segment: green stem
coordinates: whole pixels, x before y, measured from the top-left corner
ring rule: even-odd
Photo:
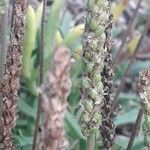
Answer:
[[[39,86],[41,86],[42,82],[43,84],[44,76],[44,57],[45,41],[45,35],[46,19],[46,12],[47,0],[43,0],[43,9],[42,16],[41,31],[41,37],[40,48],[39,52],[40,56],[39,60],[40,62],[39,79]],[[36,150],[36,145],[38,134],[38,129],[40,125],[40,117],[42,100],[41,96],[42,97],[40,93],[38,96],[38,103],[37,110],[36,114],[35,127],[33,135],[33,141],[32,150]]]
[[[87,138],[87,148],[85,149],[90,150],[94,150],[95,144],[95,134],[90,134]]]

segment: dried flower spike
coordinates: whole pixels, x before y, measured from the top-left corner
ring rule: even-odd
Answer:
[[[144,150],[149,150],[150,148],[150,70],[144,69],[146,70],[141,71],[139,77],[139,87],[138,85],[140,100],[141,106],[144,111],[144,120],[142,128],[143,128],[144,136]]]
[[[112,16],[110,10],[110,5],[108,11],[109,16],[108,25],[105,30],[106,39],[105,44],[105,46],[107,51],[105,54],[104,66],[102,74],[102,80],[104,88],[104,101],[103,99],[104,104],[102,107],[102,123],[100,129],[104,145],[107,149],[111,149],[114,143],[115,133],[115,125],[113,119],[117,113],[118,112],[114,109],[113,108],[113,103],[114,98],[113,93],[113,77],[112,62],[111,45],[111,36],[112,20]],[[111,110],[113,109],[113,111]]]
[[[0,118],[0,149],[11,150],[15,147],[13,145],[12,142],[12,132],[11,130],[15,127],[16,123],[17,115],[17,109],[18,91],[20,86],[19,82],[21,73],[21,53],[23,48],[24,36],[24,22],[25,24],[24,18],[27,2],[26,0],[22,1],[23,0],[16,0],[14,1],[13,14],[12,25],[10,39],[10,43],[9,48],[7,54],[5,68],[4,76],[2,82],[2,84],[0,88],[0,93],[2,94],[3,104],[2,108],[3,108],[2,112],[2,116]]]
[[[55,49],[53,63],[53,68],[52,72],[49,73],[48,78],[41,88],[42,99],[42,109],[44,118],[44,122],[42,130],[39,137],[38,144],[38,150],[50,150],[48,149],[55,150],[65,150],[67,145],[68,145],[68,141],[66,140],[63,125],[64,114],[66,109],[67,103],[67,98],[71,88],[71,84],[69,76],[69,74],[71,66],[71,61],[69,51],[66,47],[60,47]]]

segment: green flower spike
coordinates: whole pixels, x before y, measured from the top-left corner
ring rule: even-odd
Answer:
[[[89,136],[98,132],[100,124],[101,124],[101,114],[100,110],[103,104],[103,86],[101,74],[103,70],[104,66],[105,52],[106,54],[107,50],[104,45],[105,45],[106,37],[105,30],[108,23],[109,18],[109,14],[107,9],[109,9],[109,4],[107,0],[88,0],[87,3],[87,13],[85,29],[84,35],[83,54],[84,65],[83,70],[83,77],[81,91],[82,102],[83,110],[81,116],[81,128],[83,132],[84,135],[88,137]]]

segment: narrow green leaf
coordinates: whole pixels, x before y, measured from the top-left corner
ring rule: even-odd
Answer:
[[[79,145],[79,150],[86,150],[86,141],[82,139],[78,142],[80,142]]]
[[[128,123],[134,123],[137,117],[138,111],[140,111],[136,108],[132,109],[134,110],[130,110],[130,111],[125,113],[118,116],[115,121],[117,125]]]
[[[47,57],[49,58],[53,48],[54,43],[54,39],[56,32],[57,31],[60,24],[60,13],[64,0],[55,0],[52,6],[52,9],[48,18],[48,22],[46,32],[46,50],[45,55],[46,59]]]
[[[20,145],[22,146],[31,145],[32,143],[32,137],[28,137],[25,136],[21,137],[17,137],[17,141],[18,140]]]
[[[22,112],[27,115],[31,117],[35,118],[35,114],[36,110],[31,107],[26,103],[24,103],[26,102],[20,99],[19,102],[19,107]]]
[[[65,129],[70,131],[72,132],[71,136],[72,134],[73,138],[76,138],[85,139],[85,138],[81,132],[81,130],[80,126],[75,118],[71,113],[67,111],[65,115],[65,123],[67,128]],[[70,130],[68,128],[69,126]]]

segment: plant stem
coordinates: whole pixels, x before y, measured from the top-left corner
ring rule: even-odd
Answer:
[[[94,150],[95,144],[95,134],[90,134],[87,138],[87,148],[85,149],[90,150]]]
[[[144,111],[143,113],[143,109],[140,109],[135,123],[133,128],[132,133],[130,137],[129,144],[128,142],[127,150],[132,150],[132,148],[134,141],[136,135],[141,123],[142,118]]]
[[[39,74],[40,78],[39,84],[41,85],[43,83],[44,77],[44,57],[45,41],[45,29],[46,23],[45,25],[46,19],[46,12],[47,0],[44,0],[43,3],[43,10],[42,17],[41,32],[41,36],[40,51],[40,76]],[[38,133],[39,126],[40,122],[41,104],[41,94],[39,94],[38,99],[38,106],[37,111],[35,124],[35,128],[34,132],[33,141],[32,150],[36,150],[36,144]]]

